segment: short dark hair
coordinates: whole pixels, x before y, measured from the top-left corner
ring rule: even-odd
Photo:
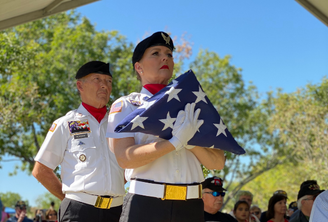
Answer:
[[[274,218],[275,213],[274,209],[274,205],[278,202],[282,200],[287,200],[287,198],[285,196],[281,195],[273,195],[270,199],[268,205],[268,210],[266,214],[268,220],[269,219]]]
[[[249,208],[250,210],[250,205],[248,204],[249,203],[243,200],[239,200],[241,201],[238,201],[235,203],[233,211],[235,212],[237,210],[238,206],[242,204],[246,204]]]

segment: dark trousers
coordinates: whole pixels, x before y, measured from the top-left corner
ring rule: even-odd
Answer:
[[[59,213],[59,222],[118,222],[122,211],[122,206],[119,206],[108,209],[100,209],[95,207],[88,204],[87,204],[66,198],[65,197],[60,206]]]
[[[202,199],[180,200],[160,200],[162,199],[132,194],[128,193],[124,198],[123,209],[121,217],[119,222],[204,222],[204,205]]]

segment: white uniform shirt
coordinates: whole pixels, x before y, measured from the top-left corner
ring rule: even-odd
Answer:
[[[310,218],[309,222],[323,222],[328,221],[328,189],[317,196],[313,204],[310,216]]]
[[[107,126],[107,121],[108,113],[99,123],[81,104],[77,110],[73,110],[69,112],[64,116],[55,121],[49,131],[35,159],[35,160],[54,170],[59,165],[61,165],[62,190],[64,193],[69,192],[83,192],[98,195],[102,195],[121,196],[125,194],[124,185],[123,169],[119,167],[114,154],[110,152],[105,134]]]
[[[200,163],[193,153],[186,149],[182,149],[179,151],[173,151],[159,158],[152,162],[140,167],[133,169],[126,169],[125,174],[126,180],[130,181],[131,178],[135,178],[151,180],[158,182],[180,184],[201,183],[204,179],[204,178]],[[143,87],[140,93],[133,93],[127,96],[122,97],[113,103],[108,119],[108,126],[106,134],[106,137],[111,138],[121,138],[134,137],[135,141],[135,144],[146,144],[162,140],[162,139],[149,134],[139,133],[115,133],[114,130],[118,123],[145,101],[142,99],[153,95]]]

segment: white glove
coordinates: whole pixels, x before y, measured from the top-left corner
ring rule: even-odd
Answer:
[[[186,146],[188,142],[194,135],[202,124],[203,124],[204,120],[198,120],[198,116],[199,116],[201,110],[199,109],[198,109],[194,112],[195,107],[195,103],[190,104],[189,102],[185,107],[185,110],[179,112],[175,123],[173,127],[173,129],[172,133],[173,137],[169,140],[175,148],[177,150],[179,150]]]

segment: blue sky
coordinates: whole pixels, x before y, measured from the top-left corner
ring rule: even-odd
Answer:
[[[97,30],[116,30],[134,44],[156,31],[164,30],[179,38],[184,33],[193,44],[193,54],[190,61],[194,60],[200,49],[207,49],[215,52],[221,56],[231,55],[231,64],[242,69],[243,78],[245,82],[252,81],[261,93],[280,88],[289,93],[309,83],[319,83],[324,76],[328,77],[328,28],[294,0],[276,0],[272,1],[254,0],[250,1],[238,0],[223,1],[219,0],[172,0],[160,1],[142,0],[128,0],[114,1],[105,0],[77,8],[78,12],[90,19],[91,23],[96,25]],[[8,174],[19,161],[12,162],[2,162],[0,192],[16,192],[33,205],[38,196],[45,193],[46,189],[32,177],[20,172],[17,176],[9,177]]]

